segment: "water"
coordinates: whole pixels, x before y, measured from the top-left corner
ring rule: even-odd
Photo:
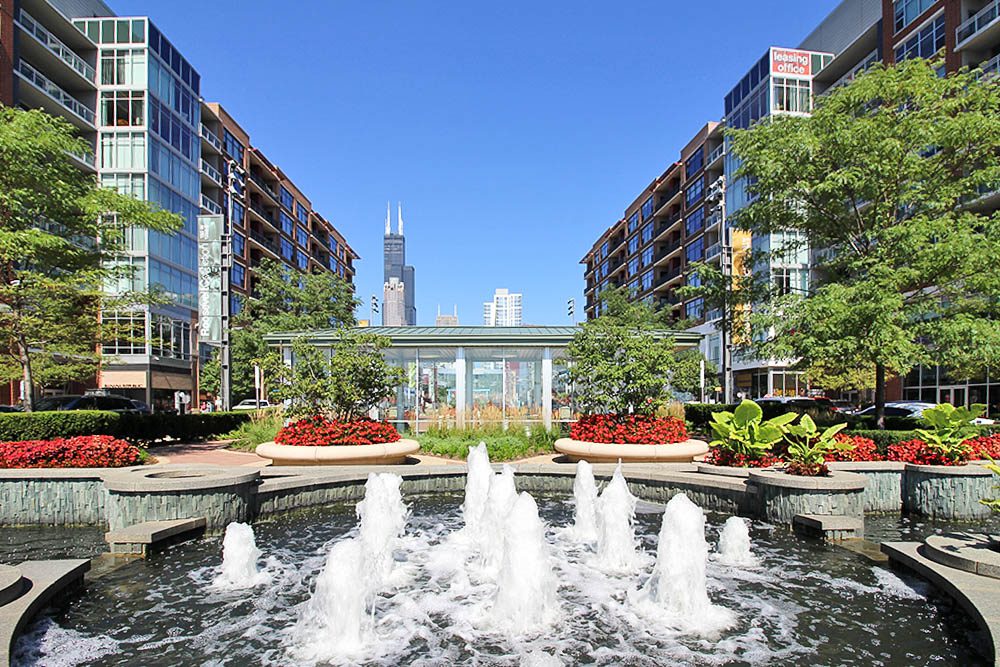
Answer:
[[[584,542],[594,542],[597,538],[597,524],[596,505],[598,494],[591,464],[581,459],[577,464],[573,488],[574,502],[574,525],[571,533],[574,538]]]
[[[213,587],[219,589],[234,589],[251,588],[267,581],[269,573],[258,570],[258,561],[262,552],[256,545],[253,528],[247,524],[234,522],[228,525],[223,540],[223,560],[220,573],[213,582]]]
[[[641,562],[636,550],[636,541],[634,530],[636,499],[631,493],[619,465],[616,469],[611,480],[596,501],[597,536],[596,561],[606,571],[625,573],[634,571]]]
[[[754,567],[758,566],[758,559],[752,554],[749,525],[748,521],[741,517],[732,516],[727,519],[721,532],[718,543],[718,552],[714,555],[716,561],[724,565],[735,567]]]

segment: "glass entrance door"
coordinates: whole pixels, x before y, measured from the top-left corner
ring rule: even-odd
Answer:
[[[939,388],[939,403],[950,403],[958,407],[967,407],[967,387],[963,386],[943,386]]]

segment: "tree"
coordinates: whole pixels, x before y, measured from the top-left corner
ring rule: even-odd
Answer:
[[[133,269],[125,258],[127,229],[139,228],[171,233],[181,226],[179,216],[154,209],[147,203],[98,186],[94,177],[79,169],[70,155],[90,154],[90,144],[75,136],[75,129],[67,122],[40,112],[0,107],[0,380],[22,379],[25,389],[25,409],[33,410],[35,385],[83,379],[93,373],[99,362],[98,350],[102,341],[118,334],[110,325],[100,325],[99,316],[102,311],[127,310],[149,302],[151,298],[146,289],[132,289],[112,295],[104,291],[107,284],[132,285]]]
[[[289,413],[293,416],[322,415],[344,421],[352,421],[365,417],[368,412],[391,394],[404,381],[404,370],[386,363],[381,351],[392,343],[388,338],[341,329],[329,355],[299,337],[293,341],[292,351],[295,362],[293,367],[286,366],[280,359],[272,356],[265,360],[265,370],[274,380],[271,394],[279,400],[289,400]]]
[[[704,375],[707,383],[711,383],[717,376],[719,371],[716,366],[697,349],[687,349],[676,353],[673,367],[671,371],[670,380],[671,387],[678,391],[690,393],[699,398],[701,393],[701,363],[705,364]]]
[[[355,325],[354,310],[357,304],[351,285],[331,272],[301,273],[284,264],[265,258],[255,270],[255,289],[253,297],[247,299],[243,311],[232,318],[233,326],[230,338],[231,378],[231,396],[234,401],[254,397],[254,380],[253,367],[272,354],[263,338],[268,333],[279,332],[332,329]],[[217,352],[202,368],[201,385],[209,393],[219,393],[219,360]]]
[[[789,291],[784,280],[773,281],[768,299],[755,303],[752,322],[757,341],[753,350],[763,357],[798,358],[802,367],[818,366],[838,374],[858,369],[873,373],[878,421],[884,423],[886,373],[904,374],[919,364],[940,364],[960,374],[1000,362],[1000,273],[992,269],[1000,252],[1000,216],[981,209],[977,200],[1000,183],[1000,89],[997,82],[968,72],[939,77],[936,63],[911,59],[889,69],[877,65],[850,84],[818,100],[812,116],[775,116],[749,129],[730,132],[734,151],[741,161],[739,175],[749,177],[752,203],[737,213],[734,225],[755,235],[774,235],[770,259],[778,263],[789,253],[809,251],[815,260],[808,287],[801,292]],[[762,262],[755,270],[768,271]]]

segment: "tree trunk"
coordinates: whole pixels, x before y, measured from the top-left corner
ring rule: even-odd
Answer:
[[[885,430],[885,408],[886,370],[883,364],[876,362],[875,393],[875,405],[876,427],[881,430]]]
[[[26,412],[32,412],[34,409],[33,374],[32,376],[31,362],[27,340],[22,336],[18,336],[18,347],[19,359],[22,369],[22,378],[24,398],[24,408]]]

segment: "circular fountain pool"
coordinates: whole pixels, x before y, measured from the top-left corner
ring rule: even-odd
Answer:
[[[469,532],[460,494],[408,498],[404,536],[394,538],[392,493],[378,495],[361,512],[361,530],[352,504],[294,513],[255,526],[259,571],[243,583],[221,581],[221,539],[210,538],[176,547],[162,556],[130,563],[92,582],[86,591],[42,618],[18,644],[19,663],[51,665],[235,665],[348,664],[407,665],[930,664],[979,664],[971,621],[920,583],[867,563],[845,550],[797,538],[763,523],[752,524],[750,534],[755,565],[713,557],[697,559],[699,537],[681,529],[663,532],[674,546],[663,549],[657,564],[663,508],[640,504],[634,523],[636,549],[604,549],[573,531],[576,500],[561,495],[509,496],[508,515],[523,514],[506,533],[517,544],[506,548],[487,517],[475,536]],[[651,591],[651,579],[671,575],[696,584],[702,567],[711,608],[690,607],[679,617]],[[607,518],[629,503],[625,497],[597,503],[596,526],[620,547],[627,517]],[[674,502],[675,518],[668,520],[700,531],[700,512]],[[703,533],[714,553],[726,516],[710,515]],[[377,590],[367,600],[355,596],[375,569],[380,571]],[[227,544],[227,564],[232,572],[231,549],[246,552],[245,533]],[[697,598],[699,592],[680,586],[665,595]],[[741,541],[726,529],[725,551]]]

